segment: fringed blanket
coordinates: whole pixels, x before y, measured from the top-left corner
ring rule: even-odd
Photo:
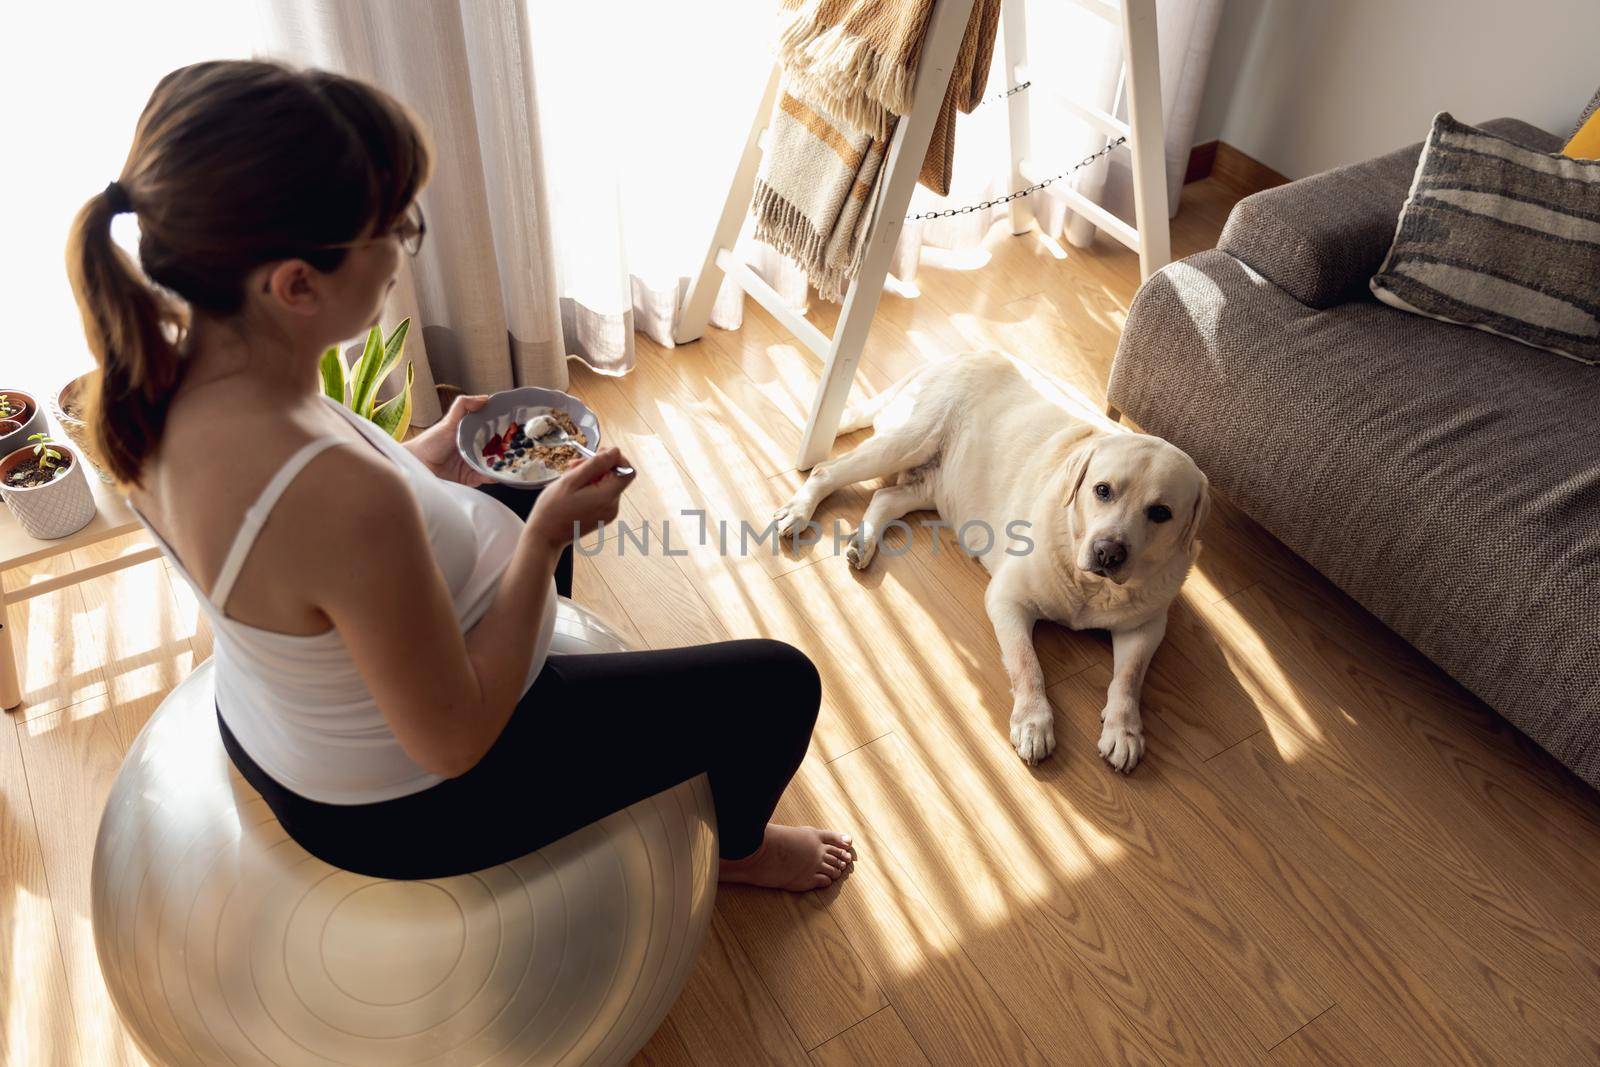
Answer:
[[[789,90],[814,101],[858,131],[887,141],[897,117],[909,113],[915,73],[934,0],[781,0],[779,54]],[[975,0],[919,180],[940,195],[948,194],[956,108],[970,113],[981,101],[991,63],[1001,0]]]
[[[818,105],[809,103],[787,90],[782,91],[767,134],[767,146],[757,182],[752,209],[758,221],[754,235],[799,262],[824,299],[838,301],[857,272],[878,187],[887,142],[848,129]]]
[[[884,151],[898,117],[910,111],[914,74],[935,0],[781,0],[780,59],[784,67],[784,88],[772,120],[752,208],[757,220],[756,236],[799,262],[825,299],[838,300],[858,269],[865,236],[877,204]],[[954,146],[955,109],[971,112],[983,95],[997,28],[1000,0],[976,0],[918,180],[941,195],[948,194]]]

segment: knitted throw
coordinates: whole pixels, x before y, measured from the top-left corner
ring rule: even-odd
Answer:
[[[767,148],[758,176],[752,210],[757,219],[756,236],[800,263],[824,299],[839,300],[859,268],[866,235],[879,199],[884,152],[898,118],[909,112],[916,69],[934,0],[780,0],[780,59],[784,68],[784,86],[767,134]],[[948,194],[954,143],[954,111],[972,111],[983,95],[997,28],[1000,0],[976,0],[918,180],[941,195]]]
[[[852,131],[828,112],[784,89],[767,132],[767,146],[757,179],[752,209],[756,219],[755,236],[798,262],[824,299],[838,301],[859,269],[887,143]]]
[[[897,117],[909,113],[917,64],[934,5],[933,0],[780,0],[779,56],[791,91],[815,102],[859,132],[887,141]],[[1001,0],[975,0],[918,181],[942,196],[948,193],[954,146],[954,111],[970,112],[982,101],[998,26]]]

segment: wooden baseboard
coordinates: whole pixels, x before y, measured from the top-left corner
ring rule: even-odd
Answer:
[[[1211,176],[1215,162],[1219,141],[1214,140],[1193,146],[1190,153],[1184,178],[1185,185]]]
[[[1288,183],[1290,179],[1225,142],[1211,141],[1195,146],[1191,151],[1185,175],[1185,183],[1212,177],[1239,195],[1243,196]]]

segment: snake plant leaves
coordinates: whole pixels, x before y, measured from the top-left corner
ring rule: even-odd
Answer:
[[[374,410],[370,418],[373,423],[396,440],[401,442],[408,431],[412,415],[412,389],[415,373],[414,365],[408,362],[406,366],[404,387],[394,396]]]
[[[336,344],[325,351],[320,362],[320,373],[324,393],[340,405],[346,404],[346,384],[349,372],[339,348]]]
[[[377,374],[383,351],[381,329],[375,325],[369,332],[362,353],[351,370],[351,390],[350,407],[358,415],[364,418],[370,418],[379,382]]]
[[[364,417],[371,419],[380,385],[399,362],[410,325],[409,318],[401,321],[387,340],[383,339],[380,328],[375,326],[369,334],[365,348],[354,372],[351,402],[352,409]]]

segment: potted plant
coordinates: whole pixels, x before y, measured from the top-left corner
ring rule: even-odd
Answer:
[[[409,428],[412,415],[412,390],[415,374],[414,366],[408,362],[403,386],[395,396],[380,404],[378,400],[379,388],[400,360],[410,324],[409,317],[399,323],[386,340],[379,326],[374,326],[368,334],[362,353],[353,366],[348,366],[338,346],[329,348],[322,356],[320,366],[324,391],[329,397],[377,425],[396,440],[403,440]]]
[[[31,434],[47,432],[48,428],[44,412],[31,394],[20,389],[0,389],[0,423],[15,423],[17,428],[7,431],[0,425],[0,457],[20,448]]]
[[[66,435],[68,440],[84,456],[87,466],[105,484],[112,484],[114,480],[94,459],[95,454],[89,426],[85,418],[90,392],[95,386],[98,371],[91,371],[72,379],[62,386],[51,402],[51,413]]]
[[[30,537],[52,539],[66,536],[86,526],[96,515],[96,506],[77,452],[69,446],[53,441],[46,433],[34,433],[28,439],[29,443],[0,458],[0,493]]]

